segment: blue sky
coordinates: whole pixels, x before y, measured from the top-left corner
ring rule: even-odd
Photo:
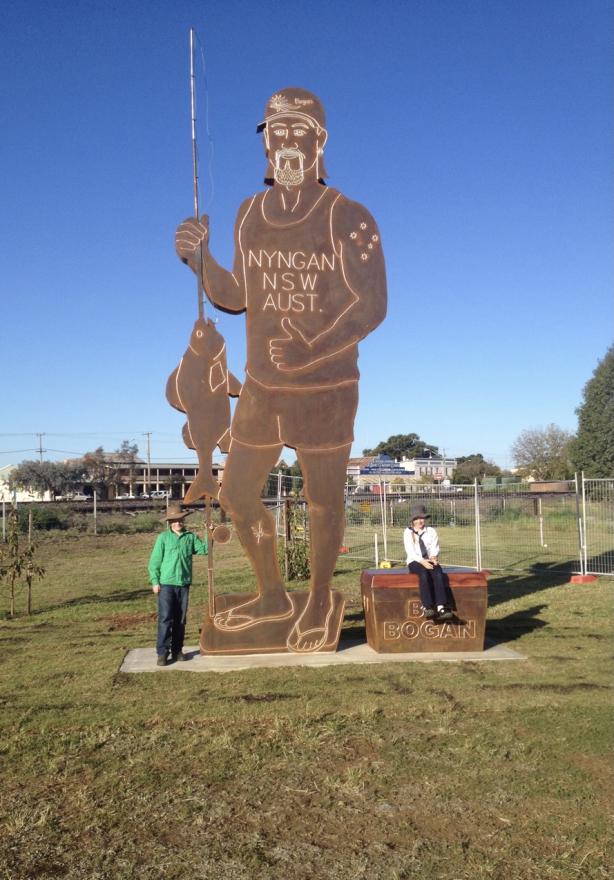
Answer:
[[[361,387],[354,454],[394,433],[414,432],[454,456],[479,451],[502,465],[510,465],[509,448],[521,430],[554,422],[573,432],[583,387],[612,337],[611,185],[611,3],[607,0],[395,0],[168,2],[14,2],[4,7],[0,60],[2,118],[0,248],[2,387],[0,465],[32,457],[41,431],[50,458],[102,446],[112,450],[127,438],[146,448],[142,432],[151,431],[153,459],[191,459],[181,440],[182,417],[164,399],[164,383],[184,351],[196,313],[195,279],[173,254],[174,227],[192,211],[187,29],[194,26],[204,47],[207,88],[199,55],[198,88],[202,202],[211,215],[211,247],[221,264],[231,266],[234,215],[242,199],[260,188],[265,164],[256,127],[268,96],[288,85],[306,86],[320,96],[327,110],[329,138],[325,154],[330,184],[367,206],[379,223],[388,271],[389,305],[387,321],[360,346]],[[227,339],[231,369],[241,377],[245,354],[243,317],[220,315],[219,328]]]

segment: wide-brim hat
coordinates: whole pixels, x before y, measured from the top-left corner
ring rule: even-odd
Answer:
[[[415,519],[422,518],[426,519],[431,517],[428,513],[423,505],[414,505],[411,509],[411,514],[410,514],[412,523]]]
[[[182,510],[181,506],[177,504],[169,506],[165,515],[161,520],[161,522],[169,522],[182,520],[193,513],[193,511]]]

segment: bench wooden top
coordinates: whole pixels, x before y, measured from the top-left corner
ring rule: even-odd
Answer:
[[[399,568],[395,570],[369,569],[363,571],[361,577],[361,585],[365,587],[391,589],[399,589],[419,586],[419,579],[417,575],[409,573],[406,569]],[[444,573],[448,576],[450,588],[477,587],[487,587],[487,572],[466,571],[462,572],[456,571],[448,571],[443,567]]]

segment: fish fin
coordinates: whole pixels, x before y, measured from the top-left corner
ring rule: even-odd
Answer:
[[[183,424],[182,432],[182,436],[184,443],[187,447],[191,449],[195,449],[196,447],[192,437],[189,425],[189,421]]]
[[[185,408],[179,395],[179,390],[177,386],[177,381],[183,360],[183,357],[178,365],[169,376],[166,385],[166,398],[172,407],[179,410],[179,412],[185,412]]]
[[[227,381],[226,371],[225,373],[224,367],[220,361],[215,361],[210,368],[209,375],[209,387],[212,393],[213,393]]]
[[[238,397],[240,394],[242,386],[241,382],[228,370],[227,384],[228,390],[228,395],[232,397]]]
[[[174,371],[170,375],[167,381],[166,390],[166,398],[170,405],[181,412],[185,412],[182,406],[180,398],[177,389],[177,375],[180,367],[176,367]]]

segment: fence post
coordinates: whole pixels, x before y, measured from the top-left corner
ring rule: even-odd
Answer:
[[[378,568],[379,566],[379,558],[378,537],[377,532],[375,532],[374,535],[375,567]]]
[[[97,490],[95,490],[93,496],[93,507],[94,529],[94,535],[97,535]]]
[[[580,509],[578,475],[576,471],[574,475],[576,511],[576,517],[578,537],[578,554],[580,569],[580,574],[583,575],[586,573],[584,569],[583,540],[583,527]]]
[[[277,477],[277,495],[276,518],[276,532],[279,536],[280,533],[281,519],[281,508],[282,486],[282,474],[281,470],[278,470]]]
[[[583,540],[583,561],[584,575],[588,574],[588,560],[587,547],[588,543],[587,538],[587,528],[586,505],[586,492],[584,471],[581,472],[582,490],[582,500]]]
[[[6,504],[4,500],[2,502],[2,540],[5,544],[6,540]]]
[[[481,537],[480,516],[480,507],[477,476],[474,480],[474,496],[475,518],[475,530],[476,570],[480,571],[482,568]]]
[[[542,509],[542,499],[540,495],[537,500],[538,504],[538,517],[540,537],[540,545],[542,548],[545,547],[544,540],[544,521]]]

